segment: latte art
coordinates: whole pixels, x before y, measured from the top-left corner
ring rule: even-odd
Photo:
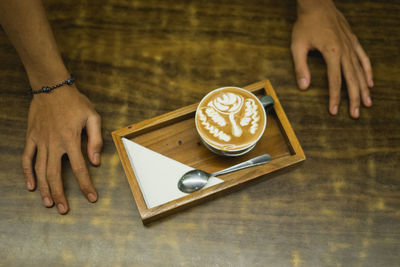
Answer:
[[[234,93],[227,92],[216,98],[208,103],[209,108],[211,113],[216,113],[216,117],[220,117],[219,122],[222,122],[223,116],[222,118],[221,114],[228,115],[229,121],[232,127],[231,133],[236,137],[240,137],[243,132],[241,128],[236,123],[234,115],[239,112],[243,104],[243,97]],[[220,125],[223,126],[225,125]]]
[[[215,137],[226,142],[230,141],[231,139],[231,137],[222,131],[218,129],[218,128],[207,121],[207,116],[204,115],[201,109],[199,112],[199,114],[200,120],[203,127],[211,134]]]
[[[208,103],[208,106],[215,107],[219,112],[228,114],[233,113],[239,111],[243,103],[243,97],[234,93],[228,92],[226,93],[222,93],[222,95],[216,98]]]
[[[200,135],[205,142],[219,149],[228,150],[237,150],[245,148],[252,145],[262,135],[265,125],[265,113],[259,100],[254,95],[243,89],[231,87],[233,88],[221,88],[224,90],[216,90],[205,97],[200,103],[196,113],[196,124]]]

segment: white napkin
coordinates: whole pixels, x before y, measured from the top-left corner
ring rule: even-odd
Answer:
[[[144,199],[148,208],[152,208],[187,195],[178,189],[177,184],[183,174],[193,169],[188,166],[149,149],[125,138],[122,138],[126,150],[133,170],[140,187]],[[206,188],[222,182],[224,181],[215,177],[211,177],[204,188]]]

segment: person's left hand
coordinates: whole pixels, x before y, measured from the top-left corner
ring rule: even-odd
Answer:
[[[349,112],[352,118],[358,118],[360,114],[360,97],[364,106],[369,107],[372,105],[369,88],[373,87],[373,78],[370,60],[361,46],[357,38],[352,32],[349,25],[343,15],[334,5],[332,1],[327,1],[322,4],[306,8],[299,7],[297,20],[293,27],[291,48],[293,56],[297,81],[300,89],[304,90],[309,87],[311,78],[309,69],[307,65],[307,55],[310,50],[317,49],[322,53],[327,66],[329,85],[329,112],[333,115],[337,114],[340,101],[340,92],[342,83],[341,76],[342,72],[346,80],[349,99]]]

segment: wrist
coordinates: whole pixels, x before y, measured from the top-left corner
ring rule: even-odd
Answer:
[[[78,88],[74,84],[72,85],[63,86],[47,93],[43,93],[35,94],[32,95],[32,101],[36,102],[37,103],[41,103],[41,105],[55,105],[57,106],[65,104],[72,105],[75,100],[74,99],[74,95],[79,94]]]
[[[30,93],[33,95],[43,93],[48,93],[63,86],[67,86],[65,85],[72,86],[75,81],[75,76],[71,74],[69,78],[63,81],[53,85],[47,85],[43,86],[40,90],[33,90],[31,87]]]
[[[60,74],[63,72],[59,72],[52,76],[47,77],[43,75],[43,79],[39,80],[43,82],[39,85],[41,86],[32,87],[29,92],[32,96],[34,101],[38,101],[44,103],[50,102],[54,102],[55,99],[59,99],[63,102],[68,101],[72,95],[79,94],[79,92],[75,84],[75,77],[71,74],[67,73],[66,75]],[[57,77],[68,77],[66,78],[61,78],[57,79]]]
[[[329,8],[335,7],[333,0],[297,0],[297,13],[298,15],[312,12]]]
[[[64,81],[70,77],[70,74],[62,62],[61,64],[57,64],[47,65],[43,67],[41,66],[32,66],[26,67],[26,70],[31,87],[34,91],[39,90],[44,86],[52,86]]]

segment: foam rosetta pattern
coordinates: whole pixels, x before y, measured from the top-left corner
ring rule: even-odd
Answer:
[[[225,133],[223,131],[218,129],[219,128],[215,126],[210,123],[208,119],[200,109],[199,114],[201,123],[206,130],[215,137],[222,141],[228,142],[229,140],[230,142],[231,137]]]

